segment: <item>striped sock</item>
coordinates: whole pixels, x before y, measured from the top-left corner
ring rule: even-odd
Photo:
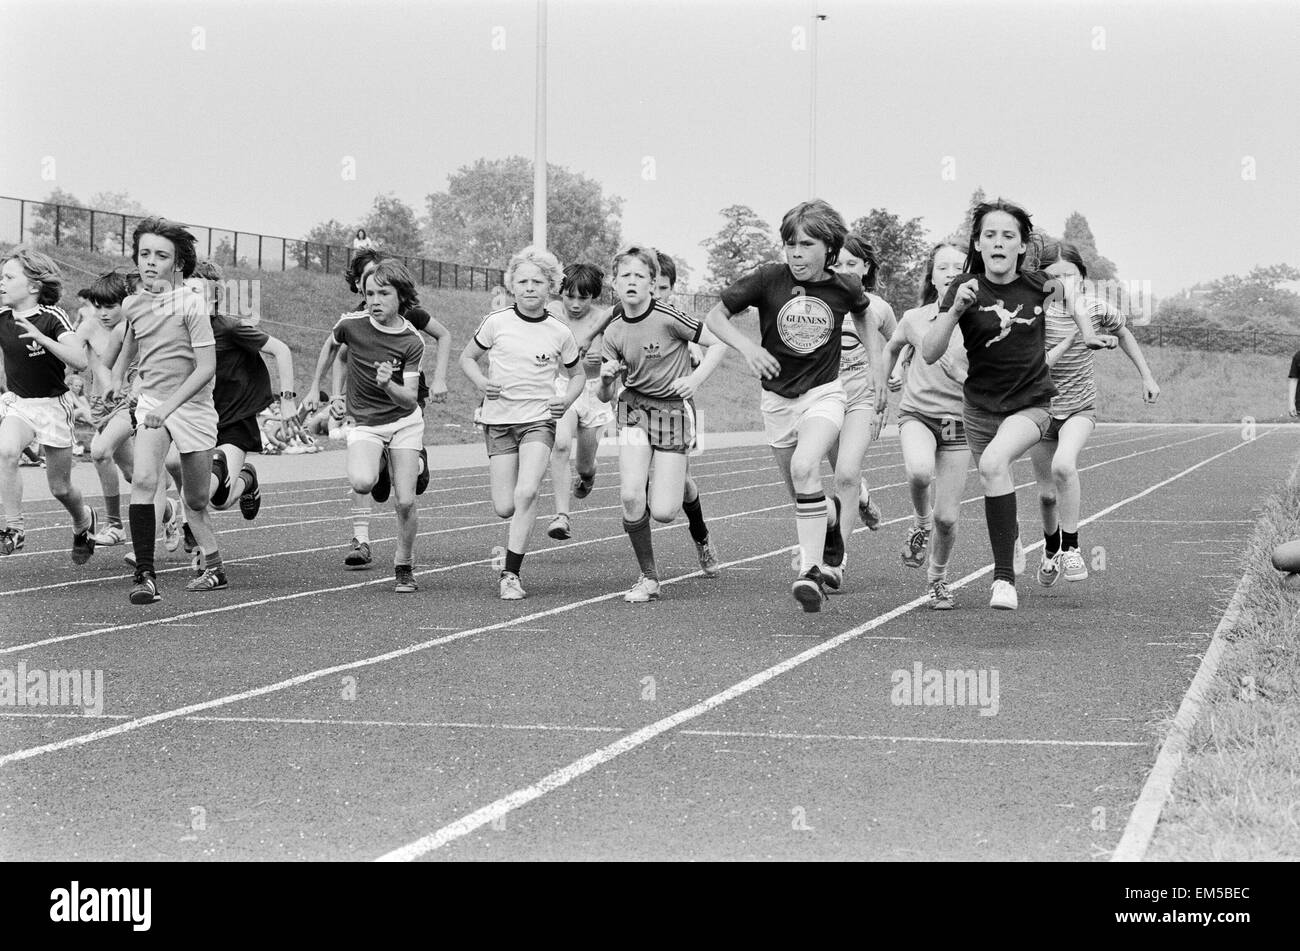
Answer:
[[[825,543],[828,515],[825,495],[820,491],[814,494],[796,494],[795,502],[797,535],[800,549],[800,574],[819,563]]]

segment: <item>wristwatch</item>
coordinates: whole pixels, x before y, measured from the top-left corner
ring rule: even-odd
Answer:
[[[280,399],[296,399],[297,397],[296,392],[290,391],[282,391],[278,394]]]

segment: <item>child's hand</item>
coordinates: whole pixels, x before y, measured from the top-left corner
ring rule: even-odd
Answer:
[[[28,319],[14,314],[13,318],[18,328],[22,331],[18,335],[20,339],[37,340],[43,339],[44,335],[32,325]]]
[[[392,379],[395,368],[392,361],[383,361],[376,364],[376,382],[382,387],[387,385]]]
[[[602,363],[600,371],[600,379],[604,382],[608,382],[612,380],[621,373],[626,372],[626,365],[617,360],[607,360]]]
[[[1118,345],[1118,338],[1113,335],[1094,335],[1083,340],[1085,344],[1090,350],[1115,349]]]
[[[490,380],[486,380],[481,388],[486,399],[496,399],[500,398],[502,391],[502,386],[499,382],[495,382]]]
[[[887,384],[889,392],[898,392],[902,387],[904,382],[901,376],[897,374],[891,374],[888,379]]]
[[[760,346],[751,343],[742,352],[750,369],[762,379],[772,379],[779,375],[781,368],[779,361],[769,352]]]
[[[1150,377],[1143,378],[1144,402],[1153,404],[1157,401],[1160,394],[1160,388],[1154,378]],[[1292,410],[1292,415],[1297,415],[1293,405]]]
[[[672,392],[677,396],[684,399],[689,399],[694,396],[698,388],[698,383],[694,374],[689,374],[674,381],[671,385]]]
[[[554,395],[548,399],[548,405],[552,418],[557,420],[563,417],[568,408],[567,399],[565,395]]]
[[[446,402],[448,391],[445,381],[440,381],[436,380],[430,385],[429,401],[439,403]]]
[[[977,279],[971,278],[958,287],[951,310],[959,315],[963,313],[975,302],[979,286]]]

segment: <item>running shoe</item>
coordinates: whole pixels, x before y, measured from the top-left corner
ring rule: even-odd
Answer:
[[[1051,587],[1060,579],[1060,554],[1059,550],[1055,555],[1050,556],[1043,554],[1037,574],[1038,583],[1044,587]]]
[[[812,566],[798,576],[792,585],[791,591],[795,599],[806,613],[814,613],[820,611],[827,597],[823,587],[824,581],[822,573],[817,566]]]
[[[1013,568],[1014,574],[1018,577],[1024,574],[1026,567],[1026,559],[1024,551],[1019,535],[1016,536],[1013,551]]]
[[[418,590],[418,585],[414,579],[412,566],[408,565],[399,565],[395,567],[395,584],[394,591],[397,593],[412,593]]]
[[[1062,553],[1061,558],[1061,568],[1065,578],[1069,582],[1078,582],[1086,580],[1089,576],[1086,565],[1078,549],[1071,549]]]
[[[427,451],[423,446],[419,452],[419,460],[420,468],[417,476],[415,489],[417,495],[423,494],[426,490],[429,484],[430,478],[430,472]]]
[[[572,493],[576,499],[583,499],[587,497],[592,490],[597,475],[594,472],[587,475],[583,475],[579,474],[574,480],[572,486]]]
[[[132,588],[129,599],[132,604],[142,605],[154,603],[161,600],[161,596],[158,590],[155,573],[147,571],[137,571],[134,575]]]
[[[644,603],[659,599],[660,584],[657,580],[648,578],[643,573],[635,584],[624,596],[625,603]]]
[[[370,567],[372,560],[372,555],[369,543],[359,541],[355,536],[352,540],[352,549],[345,557],[344,565],[345,569],[352,570],[364,569]]]
[[[842,507],[839,499],[834,497],[833,502],[836,516],[835,524],[827,526],[822,560],[825,565],[836,568],[842,564],[845,553],[844,543],[840,530],[840,520],[842,513]]]
[[[944,580],[940,579],[929,583],[928,606],[931,610],[952,610],[955,605],[955,600],[950,588]]]
[[[1018,596],[1014,584],[1000,579],[993,581],[990,607],[1001,610],[1016,610],[1018,606]]]
[[[503,600],[522,600],[526,595],[519,578],[515,573],[503,570],[500,575],[499,584],[499,597]]]
[[[123,562],[134,571],[136,570],[137,564],[136,558],[133,551],[128,551],[123,556]]]
[[[822,575],[822,580],[827,596],[844,593],[843,588],[843,582],[846,566],[847,556],[839,566],[820,565],[819,569]]]
[[[371,491],[372,498],[379,503],[386,502],[391,492],[391,482],[388,452],[386,448],[381,454],[379,469],[377,480]]]
[[[244,520],[251,520],[255,519],[260,510],[261,500],[259,482],[255,467],[251,464],[246,463],[241,467],[240,474],[244,478],[245,488],[239,499],[239,507]]]
[[[205,569],[186,585],[186,590],[191,592],[210,591],[224,589],[228,586],[227,579],[223,569],[214,567]]]
[[[228,468],[228,462],[223,451],[213,451],[211,468],[212,472],[217,478],[217,487],[210,495],[210,504],[216,508],[224,507],[229,498],[232,486]]]
[[[97,547],[110,547],[124,544],[126,537],[123,525],[114,525],[110,524],[105,530],[97,534],[94,539]]]
[[[182,536],[179,519],[179,501],[174,502],[169,498],[165,509],[163,526],[165,547],[168,552],[174,552],[180,547]]]
[[[547,533],[549,537],[559,540],[566,540],[572,537],[570,517],[566,514],[562,513],[555,516],[548,528]]]
[[[90,519],[90,525],[83,532],[74,532],[73,543],[71,551],[71,559],[74,564],[81,565],[86,563],[93,554],[96,546],[95,537],[97,533],[97,516],[95,511],[92,507],[86,506]]]
[[[918,568],[925,564],[931,530],[923,528],[915,528],[910,531],[904,548],[901,553],[901,562],[905,567]]]
[[[0,554],[7,555],[22,550],[25,544],[25,533],[21,530],[6,528],[0,531]]]
[[[182,523],[182,533],[185,554],[189,554],[195,551],[199,546],[188,523]]]
[[[860,519],[865,527],[872,531],[878,531],[883,516],[880,508],[870,497],[869,491],[864,480],[860,486],[860,498],[858,506]]]
[[[695,545],[701,570],[705,577],[714,578],[718,576],[720,572],[719,561],[711,546],[710,539],[703,542],[696,542]]]

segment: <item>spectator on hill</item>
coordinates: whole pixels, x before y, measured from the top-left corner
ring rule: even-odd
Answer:
[[[358,228],[352,246],[353,258],[359,253],[366,250],[372,250],[376,248],[376,244],[374,240],[370,238],[364,228]]]

